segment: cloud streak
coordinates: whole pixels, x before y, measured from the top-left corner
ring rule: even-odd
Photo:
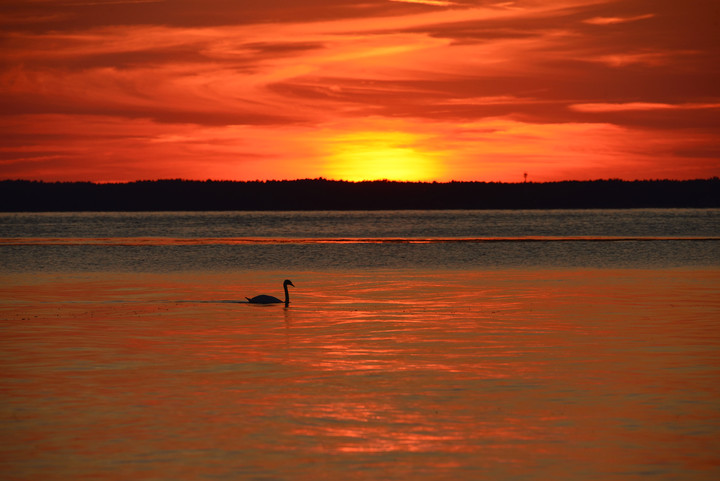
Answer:
[[[389,0],[393,2],[404,3],[412,3],[425,5],[445,7],[447,6],[458,5],[454,2],[447,1],[441,0]]]
[[[640,15],[628,17],[594,17],[583,21],[586,23],[594,25],[614,25],[622,23],[633,22],[653,18],[656,14],[643,14],[645,15]]]
[[[615,112],[638,111],[673,110],[717,109],[720,109],[720,103],[713,103],[701,104],[697,103],[679,104],[656,103],[644,102],[629,102],[627,103],[592,103],[571,105],[570,108],[580,112]]]

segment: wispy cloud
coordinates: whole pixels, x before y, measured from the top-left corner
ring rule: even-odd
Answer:
[[[389,0],[393,2],[404,3],[411,3],[427,5],[434,6],[440,6],[442,7],[456,5],[456,3],[448,1],[440,0]]]
[[[716,109],[720,108],[720,103],[692,103],[676,104],[643,102],[629,102],[627,103],[595,103],[575,104],[570,106],[570,108],[579,112],[588,112],[592,113],[609,112],[645,111],[664,110],[685,110],[708,109]]]
[[[601,55],[590,57],[586,60],[602,63],[614,67],[623,67],[637,64],[651,66],[662,66],[672,63],[678,56],[692,54],[692,52],[683,52],[661,51],[654,52],[643,51],[639,52],[620,52]]]
[[[584,20],[584,22],[589,24],[602,26],[605,25],[613,25],[630,22],[636,22],[636,21],[649,19],[655,17],[655,14],[651,13],[641,15],[625,17],[595,17],[588,19]]]

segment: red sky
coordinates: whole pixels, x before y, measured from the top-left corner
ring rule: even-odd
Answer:
[[[720,175],[720,3],[716,0],[523,0],[513,1],[371,0],[265,0],[258,2],[223,0],[3,0],[0,10],[0,179],[120,181],[163,178],[254,180],[308,178],[359,179],[522,181],[525,171],[531,181],[610,178],[705,178]]]

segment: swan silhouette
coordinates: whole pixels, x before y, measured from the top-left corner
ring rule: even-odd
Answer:
[[[265,304],[280,303],[284,302],[287,306],[290,302],[289,300],[288,285],[295,287],[291,281],[286,279],[283,283],[283,286],[285,294],[285,300],[283,301],[273,296],[265,295],[259,295],[252,298],[245,297],[249,303],[260,304]]]

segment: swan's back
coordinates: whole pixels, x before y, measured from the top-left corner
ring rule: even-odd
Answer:
[[[276,303],[280,303],[285,302],[273,296],[265,295],[259,295],[252,298],[246,298],[249,303],[265,304]]]

